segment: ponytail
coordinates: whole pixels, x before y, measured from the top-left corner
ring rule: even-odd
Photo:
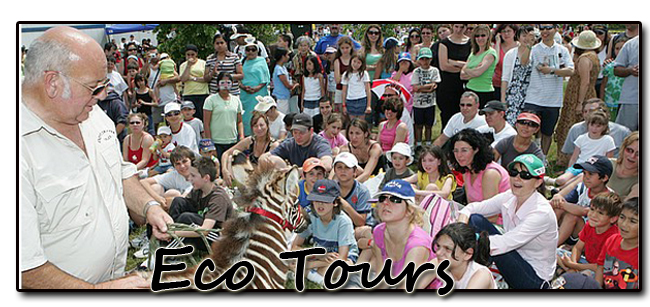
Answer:
[[[475,251],[469,261],[474,261],[485,266],[489,265],[490,249],[489,235],[486,231],[482,231],[480,234],[476,232],[474,228],[464,223],[455,222],[457,223],[451,223],[444,227],[437,233],[433,242],[434,246],[436,245],[438,240],[441,236],[446,235],[454,242],[454,245],[451,257],[456,260],[457,260],[455,253],[456,247],[458,247],[465,252],[471,248]]]
[[[490,246],[489,235],[487,231],[482,231],[481,234],[477,233],[478,239],[476,243],[476,247],[474,249],[473,260],[478,263],[487,267],[490,263]]]

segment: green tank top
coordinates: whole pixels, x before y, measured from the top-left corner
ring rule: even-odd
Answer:
[[[492,84],[492,78],[494,74],[496,66],[498,62],[498,57],[495,50],[493,48],[489,48],[489,49],[482,53],[477,55],[470,53],[469,57],[467,62],[468,68],[474,68],[480,64],[487,55],[492,55],[495,59],[488,69],[484,73],[478,77],[470,79],[467,84],[466,88],[478,92],[490,92],[495,90]]]
[[[638,183],[638,176],[634,177],[624,178],[619,177],[616,173],[616,168],[617,166],[616,159],[610,159],[613,165],[613,170],[612,175],[607,185],[610,188],[617,192],[622,199],[626,198],[630,193],[633,186]]]
[[[367,54],[365,59],[366,63],[366,66],[375,65],[378,63],[382,56],[382,54]],[[374,76],[375,70],[367,70],[368,74],[369,72],[370,81],[372,82],[374,78]]]

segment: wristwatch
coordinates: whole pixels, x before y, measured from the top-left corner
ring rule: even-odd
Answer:
[[[148,210],[153,206],[160,206],[162,205],[158,202],[154,200],[150,200],[152,201],[147,202],[144,207],[143,210],[143,216],[145,219],[146,220]]]
[[[550,73],[551,75],[555,75],[555,69],[552,69]]]

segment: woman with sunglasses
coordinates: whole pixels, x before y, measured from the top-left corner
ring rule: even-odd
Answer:
[[[539,131],[541,122],[538,116],[533,113],[523,111],[517,118],[515,127],[518,134],[506,138],[497,143],[494,147],[495,151],[495,161],[501,160],[501,166],[506,167],[518,156],[524,154],[533,154],[543,161],[545,160],[545,157],[539,146],[534,142],[534,138],[537,132]]]
[[[365,57],[366,69],[370,78],[370,83],[372,84],[377,66],[385,51],[383,47],[383,38],[381,26],[377,24],[370,24],[363,35],[362,46],[360,50],[361,54]],[[371,115],[367,115],[366,118],[372,125],[377,125],[380,120],[380,112],[378,105],[378,98],[374,95],[370,95],[372,111]]]
[[[435,254],[431,248],[433,239],[421,227],[423,220],[423,210],[415,202],[415,193],[410,183],[400,179],[389,181],[376,196],[377,201],[375,209],[375,213],[381,223],[373,229],[373,237],[370,243],[372,247],[371,270],[377,273],[382,272],[386,259],[393,260],[391,271],[392,276],[398,276],[409,262],[413,262],[416,268],[422,264],[435,259]],[[424,281],[433,279],[422,276],[416,288],[421,289],[426,288],[429,284],[423,284]],[[405,283],[400,283],[396,287],[400,289],[405,289]],[[358,262],[362,261],[361,257]]]
[[[408,35],[404,48],[404,52],[406,52],[413,56],[413,54],[417,55],[417,53],[412,53],[417,50],[415,50],[415,46],[421,43],[421,32],[419,28],[415,27],[415,28],[410,29]]]
[[[122,151],[124,160],[135,164],[139,171],[153,166],[159,161],[152,158],[152,153],[148,148],[153,144],[154,140],[152,135],[145,131],[145,129],[148,125],[148,116],[143,113],[132,113],[127,118],[127,127],[130,133],[125,138],[123,142],[123,147]]]
[[[432,24],[423,24],[421,27],[421,35],[422,39],[420,43],[416,45],[413,51],[412,56],[417,56],[421,48],[429,48],[431,49],[434,42],[434,37],[436,34],[434,27]]]
[[[555,255],[558,236],[556,217],[549,202],[539,190],[544,187],[544,176],[546,171],[542,160],[531,154],[525,154],[518,157],[508,165],[508,174],[510,178],[510,189],[487,200],[469,204],[459,212],[458,222],[467,223],[475,228],[477,233],[487,231],[490,235],[490,252],[491,258],[510,287],[514,289],[548,289],[556,267],[556,259]],[[485,217],[492,216],[500,213],[503,217],[503,232],[498,231]]]
[[[442,81],[438,85],[437,90],[436,101],[441,113],[441,121],[442,127],[446,127],[451,117],[460,111],[459,102],[464,91],[464,82],[460,77],[460,72],[466,61],[471,51],[471,47],[470,38],[464,34],[466,24],[452,24],[452,34],[440,43],[437,53],[441,76]]]
[[[492,80],[498,60],[498,55],[495,49],[490,47],[492,34],[490,28],[486,25],[481,24],[472,31],[471,41],[472,51],[468,58],[467,62],[461,70],[460,77],[463,80],[468,80],[466,88],[476,93],[479,97],[480,106],[482,109],[487,102],[494,99],[494,87],[492,84]]]

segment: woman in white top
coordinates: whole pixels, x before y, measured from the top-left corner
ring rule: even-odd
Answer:
[[[496,289],[497,287],[490,271],[487,267],[490,262],[490,243],[487,232],[476,233],[472,227],[464,223],[453,223],[446,226],[439,231],[436,236],[433,243],[433,250],[435,251],[438,261],[448,260],[450,263],[448,271],[453,277],[455,282],[454,289]]]
[[[552,278],[556,268],[555,254],[558,237],[557,222],[554,212],[547,199],[536,190],[544,186],[545,167],[542,161],[534,155],[526,154],[518,157],[508,165],[511,189],[486,200],[468,205],[460,211],[459,222],[468,223],[478,231],[487,231],[490,235],[490,254],[501,274],[510,287],[516,289],[545,289],[550,287],[549,282]],[[503,235],[483,216],[492,216],[499,213],[503,215]]]

